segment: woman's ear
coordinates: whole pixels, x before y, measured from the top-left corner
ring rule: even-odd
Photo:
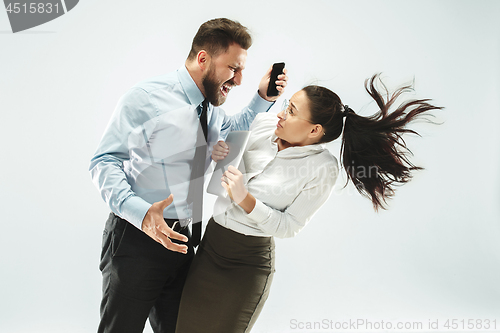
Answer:
[[[316,139],[320,139],[323,134],[323,129],[322,125],[318,124],[315,124],[313,128],[311,130],[308,137]]]

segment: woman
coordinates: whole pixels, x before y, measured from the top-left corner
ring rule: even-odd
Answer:
[[[220,180],[228,192],[229,198],[218,198],[204,236],[191,267],[183,292],[176,333],[233,333],[250,331],[266,301],[274,272],[274,237],[294,237],[329,197],[338,175],[337,161],[322,144],[335,140],[342,135],[341,151],[343,164],[348,176],[360,193],[371,200],[375,210],[386,207],[386,200],[394,195],[394,185],[403,184],[410,180],[412,170],[421,169],[412,164],[406,156],[407,150],[401,135],[408,132],[418,134],[405,126],[422,113],[441,108],[429,104],[427,100],[416,100],[405,102],[392,112],[388,112],[400,95],[412,87],[402,87],[385,100],[375,87],[378,74],[365,82],[365,88],[381,110],[371,117],[360,116],[342,102],[336,94],[324,87],[308,86],[295,93],[276,118],[273,114],[259,114],[251,125],[251,135],[243,156],[242,172],[231,165]],[[214,148],[212,155],[214,162],[223,159],[228,153],[227,145],[221,140]]]

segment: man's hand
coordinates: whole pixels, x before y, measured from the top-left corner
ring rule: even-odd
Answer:
[[[229,152],[229,148],[227,144],[223,141],[218,141],[218,143],[217,144],[213,146],[212,156],[212,160],[216,162],[223,159],[227,156]]]
[[[284,91],[287,84],[288,79],[287,72],[288,72],[286,68],[283,70],[283,74],[278,75],[278,80],[276,81],[277,87],[278,92],[279,92],[278,96],[267,96],[267,90],[269,85],[270,77],[272,69],[272,65],[261,80],[258,91],[259,95],[264,99],[270,102],[275,102]]]
[[[166,200],[153,203],[143,220],[142,225],[142,230],[150,237],[161,244],[169,250],[186,254],[188,249],[187,245],[176,244],[171,241],[172,238],[180,241],[187,242],[188,238],[185,236],[174,231],[168,226],[163,217],[163,212],[165,208],[173,202],[173,193]]]

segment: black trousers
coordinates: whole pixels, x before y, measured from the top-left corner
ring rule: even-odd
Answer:
[[[171,251],[125,220],[111,213],[107,221],[103,234],[103,243],[100,266],[103,278],[103,296],[100,309],[101,317],[98,333],[142,333],[148,316],[154,333],[174,333],[176,325],[179,304],[183,287],[194,253],[192,246],[188,240],[188,254],[183,254]],[[187,228],[182,233],[190,238],[189,228]]]

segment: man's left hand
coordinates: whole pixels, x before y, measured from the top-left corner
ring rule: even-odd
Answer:
[[[278,80],[276,81],[277,89],[279,93],[277,96],[267,96],[267,90],[270,82],[270,77],[272,69],[272,65],[262,79],[259,85],[258,94],[264,99],[270,102],[275,102],[284,91],[287,84],[288,79],[287,72],[288,72],[285,67],[282,74],[278,75]]]

